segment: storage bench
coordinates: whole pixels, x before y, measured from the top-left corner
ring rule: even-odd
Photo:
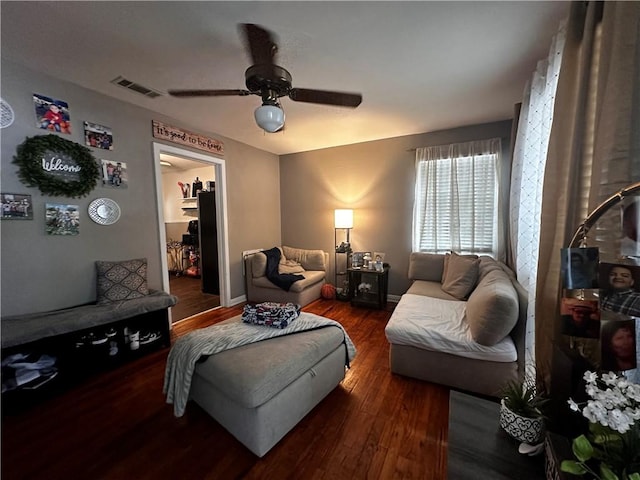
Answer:
[[[148,296],[104,305],[89,304],[61,310],[1,318],[2,335],[1,340],[3,360],[15,354],[29,354],[36,358],[40,355],[56,357],[57,378],[41,388],[30,390],[19,388],[3,393],[3,405],[25,403],[25,394],[29,399],[43,397],[37,392],[48,393],[59,390],[85,376],[102,369],[113,367],[143,355],[160,347],[170,347],[170,329],[168,308],[177,303],[177,297],[161,291],[152,291]],[[127,333],[149,333],[144,342],[139,339],[137,347],[132,350]],[[3,366],[3,378],[8,370]],[[16,397],[15,402],[10,401],[12,397]]]
[[[327,327],[263,340],[212,355],[195,367],[189,396],[235,437],[255,454],[262,457],[279,441],[311,410],[343,380],[345,373],[345,339],[341,328]],[[237,317],[226,322],[239,321]]]

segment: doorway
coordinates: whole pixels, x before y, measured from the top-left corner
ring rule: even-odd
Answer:
[[[179,303],[170,310],[172,323],[213,308],[229,304],[228,248],[226,202],[226,181],[224,160],[213,156],[162,144],[154,143],[154,160],[156,176],[156,191],[159,216],[159,234],[161,251],[166,253],[162,255],[163,289],[179,297]],[[194,220],[197,229],[199,215],[198,200],[192,187],[197,181],[202,181],[202,188],[212,200],[214,207],[211,219],[213,235],[203,246],[199,245],[197,232],[193,235]],[[200,265],[202,248],[206,248],[208,263],[214,262],[217,268],[215,282],[219,287],[219,295],[204,292]],[[211,270],[207,270],[207,279],[211,281]],[[188,183],[188,192],[182,192]]]

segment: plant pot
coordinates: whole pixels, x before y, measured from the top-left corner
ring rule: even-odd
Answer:
[[[522,416],[513,412],[505,405],[504,400],[501,400],[500,415],[500,427],[509,435],[513,438],[521,442],[527,443],[532,445],[539,444],[542,440],[544,432],[544,419],[540,417],[532,418]]]

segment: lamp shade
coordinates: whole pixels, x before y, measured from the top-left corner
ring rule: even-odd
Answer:
[[[335,209],[335,228],[353,228],[353,209]]]
[[[254,114],[256,122],[262,129],[270,133],[274,133],[282,128],[285,122],[285,118],[284,111],[276,105],[263,104],[255,110]]]

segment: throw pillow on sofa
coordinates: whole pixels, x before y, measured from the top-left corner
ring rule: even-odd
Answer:
[[[278,268],[278,273],[283,274],[291,274],[304,273],[305,271],[301,264],[293,260],[285,260],[284,262],[280,261]]]
[[[142,258],[123,261],[96,261],[97,273],[97,304],[101,305],[126,300],[143,297],[149,294],[147,283],[147,258]]]
[[[477,256],[462,256],[453,252],[445,256],[442,284],[442,290],[460,300],[465,300],[476,286],[478,279],[480,261]]]

